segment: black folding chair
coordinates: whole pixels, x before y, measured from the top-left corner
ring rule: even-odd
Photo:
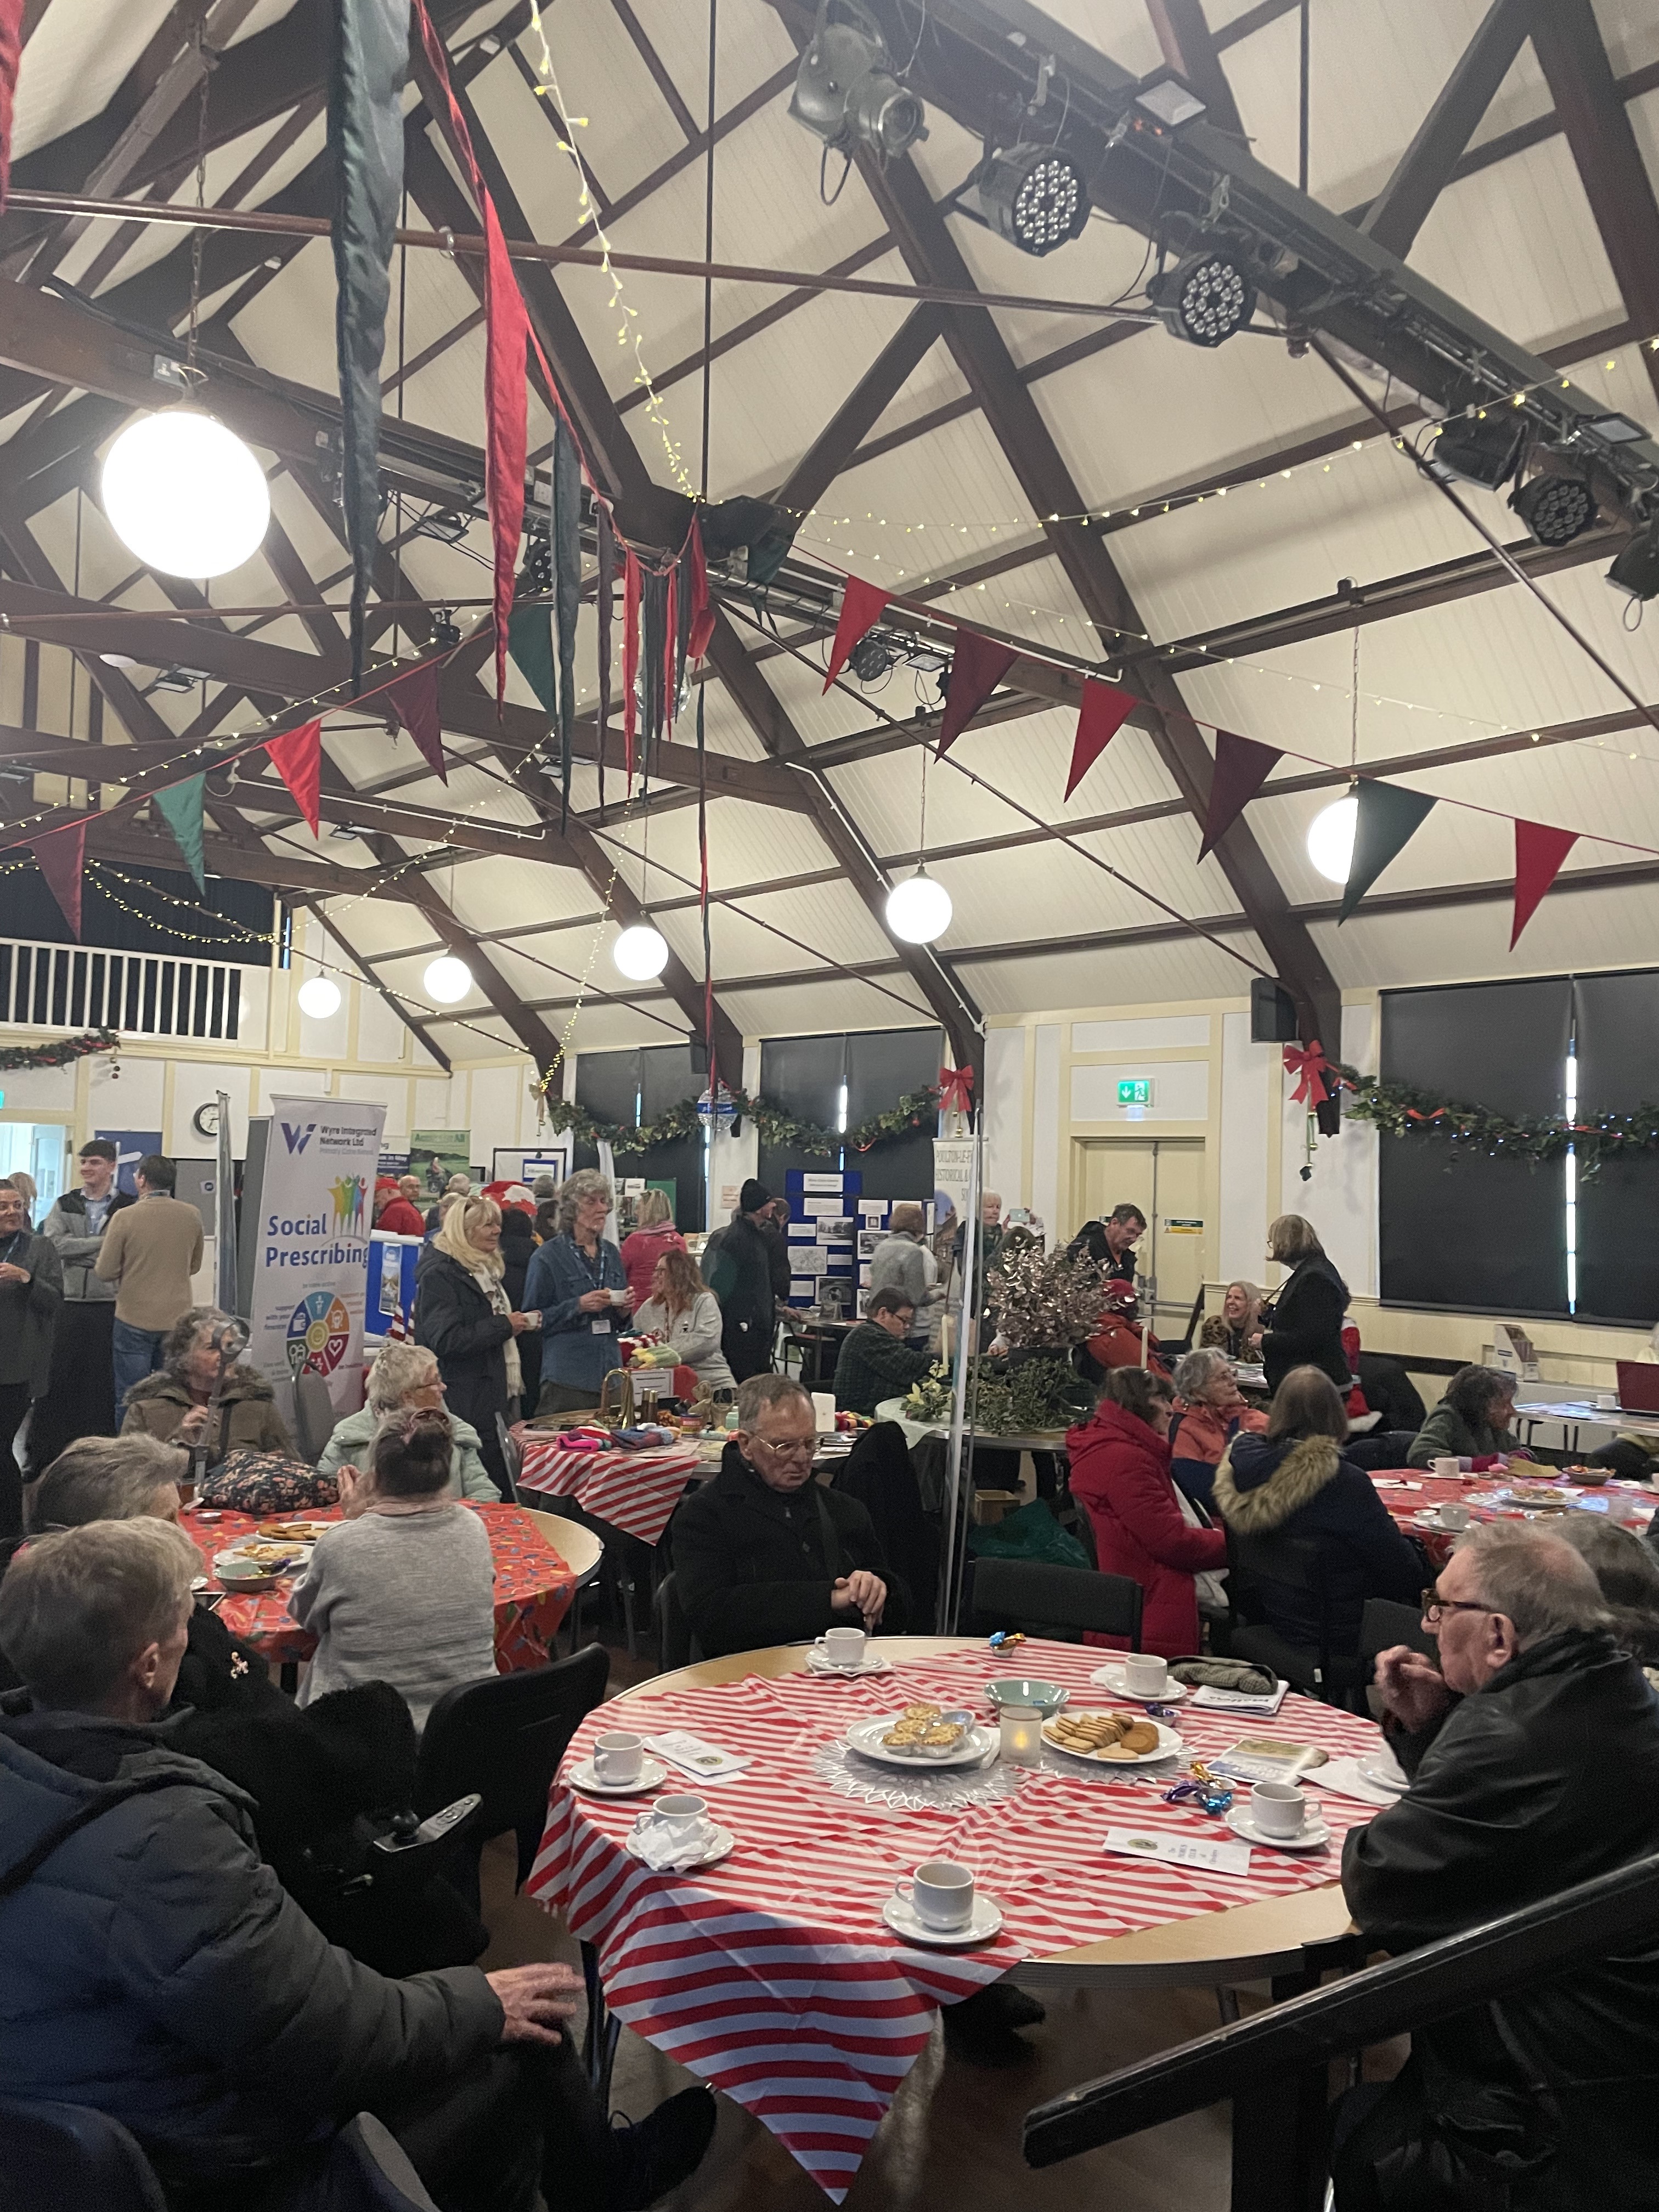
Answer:
[[[1402,1644],[1431,1659],[1438,1656],[1437,1641],[1423,1629],[1420,1608],[1392,1601],[1368,1598],[1363,1607],[1357,1653],[1353,1701],[1357,1711],[1366,1711],[1365,1693],[1375,1679],[1375,1660],[1382,1650]]]
[[[677,1576],[672,1571],[665,1575],[658,1585],[653,1602],[657,1635],[659,1670],[665,1673],[693,1664],[702,1656],[679,1600]]]
[[[1322,1547],[1316,1540],[1286,1536],[1280,1531],[1261,1535],[1246,1534],[1227,1527],[1228,1591],[1231,1615],[1227,1631],[1229,1656],[1269,1668],[1298,1691],[1331,1703],[1342,1703],[1357,1674],[1353,1655],[1333,1650],[1327,1565]],[[1263,1586],[1272,1584],[1309,1598],[1317,1623],[1313,1645],[1295,1644],[1267,1622]]]
[[[1025,2158],[1032,2166],[1048,2166],[1231,2098],[1233,2106],[1231,2212],[1315,2212],[1322,2203],[1328,2160],[1328,2070],[1331,2061],[1589,1966],[1601,1958],[1644,1950],[1659,1938],[1659,1855],[1655,1855],[1324,1987],[1317,1987],[1215,2032],[1066,2092],[1027,2113],[1024,2134]],[[1322,1945],[1308,1953],[1309,1976],[1346,1961]],[[1596,2115],[1580,2110],[1577,2124],[1593,2129]]]
[[[975,1561],[971,1608],[977,1628],[1016,1630],[1025,1634],[1079,1643],[1085,1631],[1122,1637],[1132,1650],[1139,1649],[1144,1592],[1131,1577],[1036,1562],[983,1557]]]
[[[506,1502],[519,1503],[518,1480],[522,1468],[523,1455],[520,1442],[512,1433],[504,1414],[498,1410],[495,1417],[496,1434],[507,1482]]]

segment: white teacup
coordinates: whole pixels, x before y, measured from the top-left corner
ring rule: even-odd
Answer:
[[[933,1859],[920,1864],[909,1880],[902,1878],[895,1884],[895,1895],[911,1905],[918,1917],[927,1926],[944,1932],[966,1927],[972,1919],[975,1881],[971,1871],[962,1864],[945,1859]]]
[[[694,1841],[707,1826],[708,1808],[706,1800],[698,1795],[686,1793],[659,1796],[652,1810],[652,1818],[664,1825],[676,1842],[683,1844]]]
[[[1443,1502],[1437,1509],[1437,1518],[1441,1528],[1451,1531],[1461,1531],[1468,1526],[1471,1516],[1469,1506],[1461,1503]]]
[[[1126,1689],[1136,1697],[1157,1698],[1166,1692],[1169,1680],[1167,1662],[1162,1656],[1140,1653],[1126,1654],[1121,1662]]]
[[[592,1752],[592,1765],[596,1778],[604,1784],[621,1785],[638,1780],[643,1764],[643,1740],[639,1735],[623,1731],[611,1731],[597,1737]]]
[[[1456,1457],[1436,1457],[1431,1462],[1431,1471],[1437,1480],[1455,1480],[1461,1473],[1460,1462]]]
[[[821,1647],[827,1659],[836,1667],[853,1668],[862,1665],[865,1656],[866,1636],[864,1629],[845,1626],[831,1628],[824,1632],[821,1640]]]
[[[1263,1835],[1289,1839],[1299,1835],[1306,1820],[1307,1806],[1301,1790],[1294,1784],[1270,1780],[1254,1785],[1250,1796],[1251,1820]]]
[[[629,1300],[629,1292],[624,1289],[611,1288],[609,1294],[612,1305],[619,1308],[627,1304]]]

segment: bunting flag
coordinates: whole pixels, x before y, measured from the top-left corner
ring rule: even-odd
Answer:
[[[1510,948],[1512,951],[1522,931],[1553,884],[1579,834],[1517,818],[1515,823],[1516,872],[1513,917]]]
[[[556,684],[550,608],[543,602],[514,609],[508,629],[509,648],[512,659],[550,719],[550,729],[556,714]]]
[[[642,729],[644,772],[648,775],[654,746],[662,732],[665,689],[665,667],[668,647],[666,578],[653,569],[642,570],[641,614],[641,696],[645,711]]]
[[[424,663],[384,687],[388,706],[425,759],[444,783],[447,782],[447,763],[443,748],[439,701],[440,663],[434,660]]]
[[[993,693],[1018,656],[1017,651],[966,629],[958,632],[950,674],[937,750],[940,758]]]
[[[1437,802],[1432,797],[1370,779],[1362,779],[1358,790],[1358,815],[1352,854],[1338,919],[1340,923],[1349,919],[1366,893],[1407,843]]]
[[[631,799],[636,754],[642,574],[637,556],[631,548],[624,547],[624,562],[623,664],[624,746],[628,798]]]
[[[561,413],[555,428],[550,538],[555,568],[559,686],[558,722],[560,740],[561,830],[568,825],[572,773],[575,699],[575,659],[581,588],[580,516],[581,468],[580,454],[568,423]]]
[[[700,868],[699,901],[703,960],[704,1044],[708,1069],[711,1130],[718,1126],[713,1110],[719,1096],[719,1076],[714,1024],[714,1009],[712,978],[712,945],[710,916],[708,848],[707,821],[707,759],[705,716],[707,685],[698,685],[696,709],[696,748],[698,759],[697,829]]]
[[[699,663],[705,656],[714,636],[716,617],[709,591],[707,565],[700,519],[694,517],[689,540],[689,584],[686,653],[690,663]]]
[[[0,0],[0,213],[4,210],[9,185],[9,162],[14,104],[21,56],[21,27],[25,0]]]
[[[199,773],[180,782],[156,791],[153,795],[155,805],[165,820],[199,891],[205,895],[204,851],[204,774]]]
[[[1089,678],[1085,683],[1065,799],[1068,800],[1139,701],[1131,694],[1111,684]]]
[[[609,510],[603,501],[596,501],[595,512],[598,564],[596,601],[599,676],[598,754],[599,798],[601,814],[605,804],[605,758],[611,702],[612,651],[617,543]]]
[[[314,836],[319,836],[319,801],[321,754],[321,719],[313,719],[301,726],[264,740],[268,756],[299,806]]]
[[[1218,729],[1216,732],[1215,762],[1199,860],[1204,859],[1216,846],[1262,786],[1283,755],[1278,749]]]
[[[390,262],[404,175],[403,89],[408,71],[410,0],[333,0],[333,39],[329,76],[327,137],[334,177],[331,237],[337,281],[337,356],[343,415],[342,501],[353,566],[350,636],[354,690],[362,684],[367,602],[379,549],[380,380],[390,287]]]
[[[851,574],[846,580],[842,605],[823,689],[826,694],[841,672],[854,647],[878,619],[889,602],[889,592]]]
[[[47,884],[76,941],[81,939],[83,870],[87,823],[83,820],[28,842]]]
[[[662,732],[671,737],[677,717],[679,690],[679,661],[682,642],[678,582],[678,562],[670,568],[663,583],[663,662]]]

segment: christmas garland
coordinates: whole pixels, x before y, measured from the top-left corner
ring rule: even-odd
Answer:
[[[1393,1136],[1437,1137],[1448,1140],[1455,1153],[1459,1148],[1490,1158],[1518,1158],[1534,1166],[1560,1158],[1571,1147],[1582,1177],[1591,1177],[1607,1159],[1659,1148],[1659,1106],[1644,1102],[1632,1114],[1605,1112],[1571,1121],[1560,1116],[1513,1116],[1463,1102],[1449,1101],[1408,1085],[1360,1076],[1352,1069],[1335,1064],[1345,1091],[1344,1113]]]
[[[931,1085],[902,1097],[893,1108],[842,1133],[803,1121],[760,1097],[752,1097],[740,1090],[730,1093],[733,1112],[729,1133],[738,1135],[744,1116],[752,1121],[763,1141],[770,1146],[831,1156],[844,1149],[863,1154],[915,1131],[936,1128],[939,1093]],[[678,1101],[651,1122],[629,1125],[603,1121],[574,1102],[550,1098],[546,1109],[549,1125],[556,1133],[573,1133],[581,1142],[609,1144],[616,1152],[635,1155],[700,1136],[704,1124],[696,1099]]]
[[[64,1066],[94,1054],[118,1051],[120,1041],[116,1032],[106,1027],[95,1031],[59,1039],[37,1046],[16,1046],[0,1048],[0,1071]]]

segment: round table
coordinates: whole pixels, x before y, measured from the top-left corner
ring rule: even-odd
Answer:
[[[623,1847],[645,1798],[599,1799],[556,1781],[542,1847],[526,1888],[596,1948],[608,2007],[638,2032],[754,2112],[833,2197],[843,2194],[904,2073],[927,2042],[935,2010],[1012,1972],[1031,1986],[1225,1984],[1302,1972],[1307,1948],[1343,1934],[1350,1922],[1335,1874],[1340,1836],[1374,1816],[1373,1807],[1322,1791],[1317,1801],[1334,1840],[1310,1855],[1253,1849],[1244,1876],[1106,1853],[1107,1827],[1232,1843],[1216,1818],[1163,1802],[1171,1776],[1126,1782],[1126,1769],[1025,1770],[1012,1797],[951,1808],[902,1809],[839,1794],[820,1766],[851,1719],[895,1710],[920,1696],[985,1711],[982,1682],[1008,1672],[1046,1675],[1068,1686],[1074,1704],[1117,1702],[1088,1679],[1109,1655],[1097,1648],[1030,1642],[1006,1658],[962,1637],[876,1639],[895,1671],[848,1680],[807,1674],[805,1646],[747,1652],[651,1680],[599,1709],[579,1729],[562,1777],[605,1728],[684,1729],[757,1760],[744,1774],[705,1787],[714,1816],[738,1838],[729,1858],[691,1873],[653,1873]],[[942,1950],[907,1944],[885,1927],[879,1909],[896,1876],[933,1855],[961,1856],[1006,1910],[1005,1929],[981,1949]],[[1336,1756],[1370,1747],[1379,1734],[1370,1722],[1292,1696],[1270,1724],[1183,1707],[1175,1723],[1193,1751],[1215,1753],[1252,1732],[1316,1742]],[[662,1790],[697,1786],[672,1768]]]
[[[1551,1510],[1536,1510],[1497,1503],[1497,1494],[1516,1482],[1545,1485],[1558,1492],[1567,1508],[1595,1512],[1609,1510],[1613,1499],[1628,1500],[1626,1526],[1639,1534],[1659,1506],[1654,1490],[1645,1484],[1617,1480],[1593,1486],[1553,1478],[1547,1464],[1516,1462],[1512,1473],[1492,1472],[1443,1478],[1410,1468],[1377,1471],[1371,1479],[1392,1517],[1403,1530],[1419,1540],[1437,1565],[1444,1565],[1456,1540],[1456,1533],[1417,1522],[1416,1514],[1447,1504],[1468,1505],[1474,1522],[1508,1520],[1547,1522],[1559,1516]]]

